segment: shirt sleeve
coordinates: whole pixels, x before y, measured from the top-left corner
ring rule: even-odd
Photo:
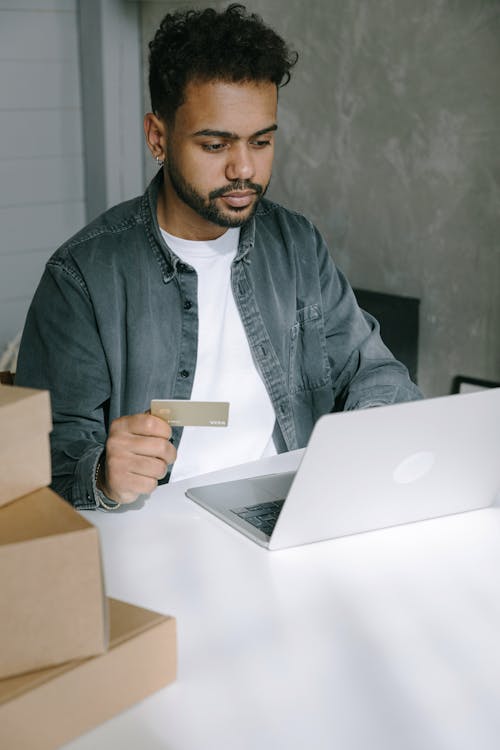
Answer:
[[[335,398],[335,408],[339,410],[351,410],[414,400],[422,398],[422,394],[410,378],[407,368],[394,357],[382,340],[378,321],[359,307],[352,289],[342,272],[335,265],[323,239],[317,231],[318,257],[322,292],[326,340]]]
[[[53,430],[51,434],[52,488],[79,509],[93,509],[98,505],[95,493],[95,471],[98,460],[104,448],[107,434],[106,414],[110,391],[110,378],[88,290],[76,271],[56,261],[49,261],[29,309],[20,347],[15,384],[49,390],[52,404]]]

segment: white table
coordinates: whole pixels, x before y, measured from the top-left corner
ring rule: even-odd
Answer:
[[[309,750],[498,750],[500,746],[500,508],[493,508],[271,553],[251,542],[185,498],[184,490],[192,481],[160,487],[140,509],[107,514],[97,512],[84,514],[100,528],[108,594],[177,617],[179,669],[177,682],[66,746],[70,750]],[[297,462],[294,454],[261,461],[262,474],[278,465],[285,469]],[[227,471],[223,476],[231,479],[239,472]]]

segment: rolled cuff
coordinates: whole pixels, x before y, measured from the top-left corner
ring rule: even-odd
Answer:
[[[80,458],[77,463],[71,488],[70,500],[74,507],[80,510],[94,510],[99,507],[95,475],[98,463],[103,451],[103,445],[96,444],[90,447]]]

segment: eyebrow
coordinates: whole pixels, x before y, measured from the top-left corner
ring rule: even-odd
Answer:
[[[209,129],[203,129],[192,134],[195,137],[205,136],[206,137],[213,137],[224,138],[230,140],[238,140],[242,137],[229,131],[225,131]],[[254,133],[249,137],[254,138],[277,130],[278,126],[275,124]]]

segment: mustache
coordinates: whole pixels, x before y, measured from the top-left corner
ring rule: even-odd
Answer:
[[[208,196],[210,200],[223,196],[236,191],[246,191],[250,190],[256,193],[257,197],[263,194],[263,186],[247,180],[237,180],[228,185],[210,192]]]

